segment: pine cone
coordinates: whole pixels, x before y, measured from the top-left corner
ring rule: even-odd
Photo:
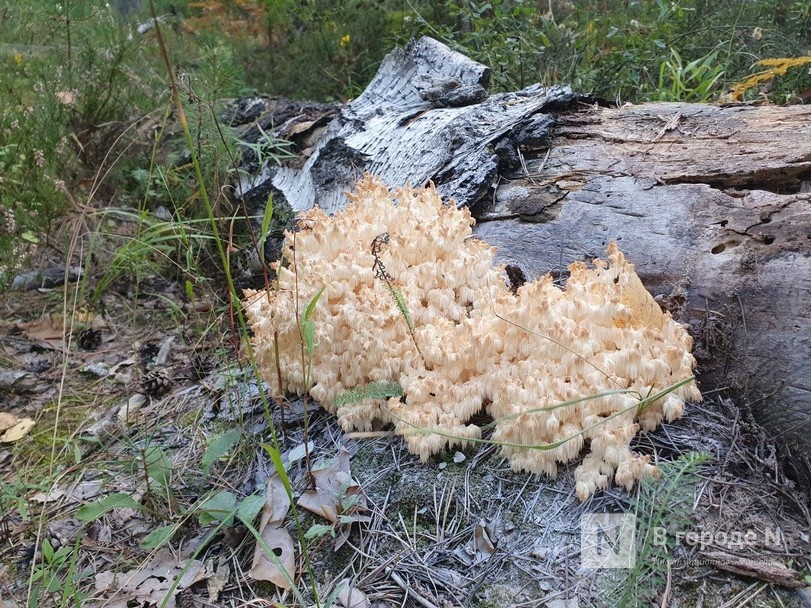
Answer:
[[[78,343],[80,348],[84,350],[95,350],[101,345],[102,339],[102,332],[98,329],[88,328],[79,332],[78,337]]]
[[[173,380],[171,370],[161,367],[150,371],[143,378],[141,382],[142,391],[148,395],[157,396],[164,394],[173,386]]]

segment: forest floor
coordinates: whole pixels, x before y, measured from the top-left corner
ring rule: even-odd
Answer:
[[[807,501],[781,472],[771,443],[735,403],[709,396],[703,404],[691,404],[681,420],[640,436],[634,448],[656,460],[664,477],[630,493],[612,487],[581,504],[574,495],[574,464],[564,467],[556,480],[512,471],[494,446],[446,453],[424,464],[408,453],[402,440],[388,431],[344,434],[331,416],[312,403],[263,401],[251,368],[240,358],[240,346],[227,338],[229,312],[211,296],[191,295],[175,283],[156,277],[110,289],[94,308],[78,306],[80,282],[27,291],[8,291],[0,297],[0,365],[5,378],[0,389],[0,476],[0,606],[172,607],[337,605],[362,607],[547,606],[554,608],[627,605],[694,606],[807,606],[811,519]],[[637,534],[663,529],[663,543],[644,543],[632,568],[601,570],[582,567],[582,516],[596,513],[635,515]],[[286,592],[261,579],[261,536],[269,546],[289,538],[295,579]],[[299,509],[267,490],[280,480],[266,445],[274,446]],[[689,453],[708,453],[707,462],[690,461]],[[258,530],[251,524],[261,508],[266,513]],[[316,497],[316,505],[299,502],[305,494]]]

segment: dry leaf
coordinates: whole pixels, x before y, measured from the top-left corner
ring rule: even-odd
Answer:
[[[62,498],[67,494],[67,490],[63,487],[55,486],[47,492],[39,492],[32,496],[31,500],[38,503],[45,503],[57,501]]]
[[[77,97],[77,91],[60,91],[55,94],[59,102],[64,105],[74,105]]]
[[[207,588],[209,596],[209,601],[212,605],[216,605],[220,594],[229,580],[230,573],[230,569],[224,556],[220,556],[216,570],[214,568],[213,560],[209,560],[206,565],[207,583]]]
[[[338,522],[338,514],[345,514],[341,502],[355,495],[359,497],[349,512],[366,508],[365,498],[362,494],[360,487],[352,481],[350,471],[349,452],[342,448],[339,452],[337,458],[329,465],[312,472],[317,488],[303,493],[297,503],[301,507],[334,523]]]
[[[305,132],[311,128],[315,123],[317,121],[302,121],[289,129],[288,132],[287,137],[291,137],[298,134]]]
[[[344,579],[337,584],[342,587],[337,596],[338,602],[345,608],[370,608],[371,604],[365,593],[350,585],[350,579]]]
[[[74,486],[55,486],[47,492],[39,492],[32,496],[31,500],[41,503],[53,502],[67,496],[67,501],[75,503],[78,502],[85,502],[99,495],[103,488],[103,481],[87,481],[79,483]]]
[[[21,420],[14,426],[6,430],[0,437],[0,443],[9,443],[17,441],[26,436],[33,427],[35,423],[31,418],[25,418]]]
[[[37,378],[35,374],[21,370],[0,370],[0,390],[14,392],[20,392],[31,391],[35,389],[37,385]]]
[[[16,425],[20,421],[15,415],[8,413],[4,412],[0,412],[0,431],[4,431]]]
[[[205,578],[206,576],[204,564],[197,560],[181,560],[176,558],[167,547],[158,551],[150,563],[144,567],[131,570],[126,573],[102,572],[95,575],[95,589],[100,592],[109,592],[113,595],[127,598],[149,606],[159,606],[163,605],[167,608],[175,608],[175,595],[180,591]],[[166,597],[175,584],[178,580],[171,597]],[[128,605],[125,601],[124,606]]]
[[[44,315],[35,321],[19,324],[18,327],[23,330],[23,335],[30,340],[45,348],[60,350],[64,348],[64,337],[67,325],[62,315],[52,314],[54,315]]]
[[[74,323],[79,323],[91,325],[97,316],[95,312],[87,305],[85,305],[80,308],[74,311],[73,314]]]
[[[20,324],[20,326],[23,330],[23,334],[30,340],[51,340],[62,339],[65,328],[64,318],[60,315],[46,315],[36,320],[31,322]]]
[[[254,579],[268,581],[283,589],[291,589],[295,574],[295,558],[293,541],[283,524],[290,506],[289,498],[283,483],[277,474],[268,479],[264,505],[259,530],[262,542],[257,541],[252,566],[249,573]],[[272,559],[268,554],[268,550],[273,554]]]
[[[491,524],[486,526],[484,522],[480,522],[474,529],[474,537],[463,547],[459,547],[454,554],[467,564],[472,565],[485,560],[495,553],[496,548],[491,536],[493,532]]]

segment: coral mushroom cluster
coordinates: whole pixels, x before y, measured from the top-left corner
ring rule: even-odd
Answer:
[[[316,208],[301,216],[296,234],[287,234],[276,285],[268,291],[246,292],[245,305],[254,334],[253,347],[262,375],[276,393],[307,391],[327,409],[336,413],[343,428],[367,430],[391,422],[413,452],[425,459],[448,446],[480,438],[482,429],[469,421],[483,410],[495,420],[494,436],[514,469],[556,475],[557,464],[572,461],[586,445],[590,451],[576,470],[577,494],[583,500],[611,479],[630,489],[636,480],[657,470],[628,446],[640,427],[647,430],[681,415],[685,399],[701,399],[694,382],[685,383],[652,403],[639,400],[691,377],[694,362],[688,331],[660,309],[614,243],[608,248],[608,262],[595,260],[593,269],[575,262],[564,290],[547,277],[525,284],[514,293],[506,286],[504,269],[494,263],[494,248],[472,237],[473,220],[467,210],[444,204],[434,188],[388,190],[384,184],[367,177],[360,182],[348,206],[331,218]],[[373,382],[398,382],[405,397],[365,401],[335,408],[335,398],[349,390]],[[312,353],[310,387],[305,386],[307,364],[300,323],[305,309],[322,287],[323,291],[313,312],[317,344]],[[401,293],[411,319],[410,325],[392,297],[391,286]],[[385,246],[379,246],[382,233],[390,235]]]

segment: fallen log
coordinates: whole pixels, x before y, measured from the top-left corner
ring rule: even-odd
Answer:
[[[514,93],[487,96],[488,69],[428,38],[391,53],[366,91],[327,126],[302,169],[269,166],[242,183],[247,198],[260,203],[271,190],[298,212],[316,204],[331,213],[346,203],[343,195],[365,171],[380,176],[391,186],[435,182],[443,195],[470,207],[478,221],[476,235],[499,248],[499,260],[510,265],[511,281],[523,273],[531,278],[550,272],[564,280],[570,262],[602,256],[610,240],[617,241],[647,287],[678,320],[691,324],[702,391],[727,393],[748,405],[781,450],[788,470],[802,486],[811,489],[811,241],[811,110],[803,107],[741,106],[665,103],[610,108],[563,88],[533,87]]]

